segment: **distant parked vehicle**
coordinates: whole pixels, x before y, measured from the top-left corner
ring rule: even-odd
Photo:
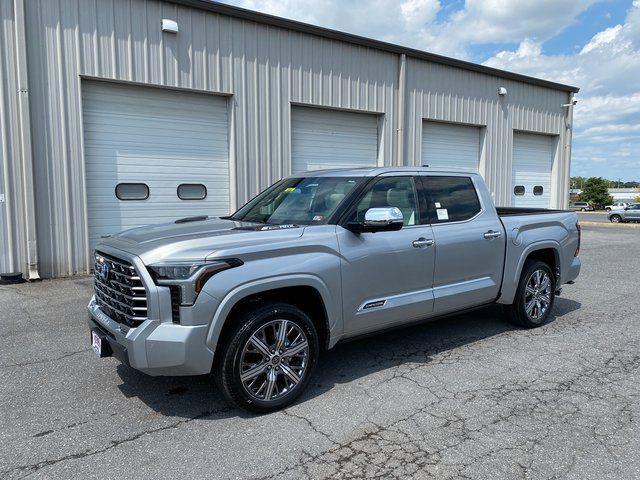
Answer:
[[[608,215],[608,219],[613,223],[636,222],[640,222],[640,203],[634,203],[636,204],[631,204],[624,208],[625,209],[611,211]]]
[[[584,202],[579,201],[575,202],[570,202],[569,209],[575,211],[594,211],[596,207],[588,202]]]
[[[609,212],[613,210],[622,210],[630,204],[626,202],[618,202],[611,205],[609,205],[605,206],[605,211]]]

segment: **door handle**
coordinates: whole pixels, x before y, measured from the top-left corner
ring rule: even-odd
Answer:
[[[488,232],[484,233],[484,238],[487,239],[491,239],[500,237],[502,234],[502,232],[498,231],[489,230]]]
[[[435,243],[433,239],[428,239],[421,237],[419,239],[415,240],[412,242],[412,246],[416,248],[421,248],[427,246],[431,246]]]

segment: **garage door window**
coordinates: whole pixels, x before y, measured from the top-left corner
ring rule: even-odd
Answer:
[[[524,195],[526,190],[524,186],[520,185],[514,187],[514,195],[518,196],[522,196]]]
[[[481,211],[481,206],[474,186],[472,180],[468,177],[426,177],[426,188],[429,199],[429,209],[432,223],[442,223],[462,221],[471,219]]]
[[[149,189],[147,185],[143,183],[121,183],[116,186],[115,193],[117,198],[122,201],[134,201],[145,200],[149,198]]]
[[[533,190],[533,194],[536,195],[543,195],[544,190],[542,186],[534,186]]]
[[[205,185],[201,184],[180,184],[177,189],[177,193],[178,197],[182,200],[204,200],[207,196],[207,190]]]

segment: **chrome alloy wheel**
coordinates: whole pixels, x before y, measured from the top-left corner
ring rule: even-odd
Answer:
[[[550,276],[545,270],[535,270],[529,278],[526,284],[526,289],[524,297],[524,304],[526,313],[532,321],[537,321],[544,317],[551,303],[552,287]]]
[[[270,322],[262,326],[254,332],[244,345],[241,355],[240,368],[240,377],[243,387],[250,396],[263,401],[275,400],[289,393],[303,378],[306,372],[309,360],[309,345],[307,337],[301,328],[293,322],[283,319],[278,319]]]

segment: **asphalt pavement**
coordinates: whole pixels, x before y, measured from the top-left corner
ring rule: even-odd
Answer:
[[[610,223],[607,216],[607,212],[577,212],[581,222],[587,221],[589,222],[606,223]]]
[[[111,359],[98,359],[90,349],[84,309],[92,290],[88,277],[0,287],[0,478],[313,478],[333,478],[598,479],[640,479],[640,297],[637,290],[640,271],[640,229],[583,228],[583,271],[575,285],[568,285],[555,304],[553,321],[535,330],[517,329],[504,321],[500,309],[495,307],[341,345],[323,356],[310,389],[296,404],[281,412],[256,417],[230,407],[223,401],[208,377],[152,378],[136,372]]]

